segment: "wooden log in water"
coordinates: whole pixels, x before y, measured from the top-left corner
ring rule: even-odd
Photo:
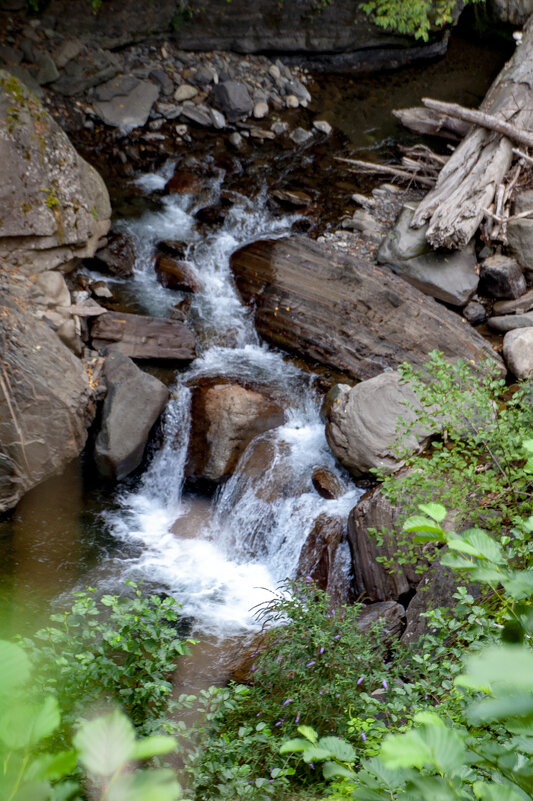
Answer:
[[[499,132],[475,125],[456,149],[441,172],[435,186],[421,202],[413,218],[412,227],[419,227],[430,221],[426,237],[432,246],[452,249],[464,248],[474,235],[484,216],[486,208],[490,208],[498,188],[502,183],[513,159],[513,142]],[[481,106],[481,111],[511,125],[527,134],[533,135],[533,41],[533,17],[530,17],[524,28],[522,43],[491,86]]]
[[[410,130],[420,134],[441,137],[450,140],[457,141],[461,139],[468,133],[470,125],[462,120],[443,114],[437,112],[425,107],[412,107],[406,108],[396,109],[392,111],[393,115],[400,121],[402,125]]]

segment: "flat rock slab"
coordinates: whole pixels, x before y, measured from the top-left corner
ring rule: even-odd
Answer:
[[[120,128],[121,131],[126,132],[138,127],[142,127],[147,121],[152,107],[159,95],[159,88],[149,81],[138,81],[134,86],[132,82],[136,80],[127,76],[117,81],[117,86],[108,87],[108,91],[103,94],[110,99],[96,100],[93,104],[94,112],[108,125]]]
[[[335,251],[301,237],[275,240],[259,240],[233,253],[231,265],[239,291],[245,301],[255,303],[255,324],[260,335],[269,342],[284,349],[333,368],[353,378],[368,379],[405,361],[418,365],[423,364],[432,350],[440,350],[448,358],[461,358],[479,362],[489,358],[500,360],[483,338],[458,316],[387,270],[378,267],[363,259]]]
[[[492,317],[488,319],[488,325],[493,329],[500,332],[505,332],[520,328],[525,328],[533,326],[533,312],[528,312],[521,314],[515,314]]]
[[[96,319],[92,326],[91,333],[93,346],[98,349],[109,347],[132,358],[187,361],[192,361],[196,355],[196,346],[194,334],[185,324],[179,321],[124,313],[109,312]]]

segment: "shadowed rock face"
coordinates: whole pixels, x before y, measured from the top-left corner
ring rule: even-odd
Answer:
[[[0,163],[2,167],[2,179],[0,187],[0,256],[23,273],[29,275],[67,265],[75,257],[92,257],[99,239],[106,234],[110,223],[110,205],[107,190],[101,177],[76,151],[63,131],[24,85],[8,73],[0,70],[0,125],[6,132],[0,140]]]
[[[308,359],[324,364],[355,379],[368,379],[405,361],[422,366],[432,349],[442,351],[447,358],[461,358],[478,362],[490,358],[498,359],[488,344],[456,315],[398,277],[360,258],[339,253],[298,236],[278,240],[262,240],[241,248],[232,256],[231,265],[239,291],[245,302],[255,304],[255,322],[259,334],[270,343]]]
[[[26,491],[61,469],[80,453],[85,443],[88,427],[94,414],[91,390],[86,372],[82,364],[47,325],[38,320],[5,293],[0,292],[0,352],[3,358],[0,373],[0,512],[13,507]]]

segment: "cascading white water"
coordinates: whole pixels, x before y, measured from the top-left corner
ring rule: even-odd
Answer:
[[[276,352],[259,343],[249,311],[243,306],[235,289],[229,266],[229,257],[237,247],[263,236],[279,236],[289,231],[294,218],[272,219],[262,201],[238,198],[221,229],[202,238],[192,217],[198,205],[190,195],[165,197],[163,210],[120,224],[136,244],[137,258],[134,279],[139,301],[150,314],[171,314],[177,295],[160,287],[152,267],[155,244],[165,238],[187,242],[187,260],[201,288],[193,297],[191,315],[204,351],[185,373],[180,374],[165,416],[163,445],[155,455],[138,488],[121,496],[119,511],[106,515],[109,528],[121,541],[140,544],[141,554],[124,562],[123,567],[134,577],[144,577],[174,595],[193,619],[197,630],[225,636],[257,626],[250,609],[265,599],[280,580],[294,575],[303,543],[320,513],[345,516],[361,494],[348,483],[346,493],[337,500],[324,500],[311,486],[313,468],[323,465],[340,475],[326,442],[312,377],[302,372]],[[182,497],[189,424],[189,392],[186,382],[199,376],[223,376],[260,385],[287,410],[285,424],[261,437],[259,443],[270,449],[269,466],[258,475],[246,469],[259,440],[250,443],[233,476],[207,507],[192,498]],[[147,189],[159,187],[164,176],[145,176],[139,183]],[[209,202],[217,201],[219,182],[212,184]]]

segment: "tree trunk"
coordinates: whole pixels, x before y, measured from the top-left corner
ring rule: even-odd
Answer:
[[[484,216],[484,211],[492,202],[496,191],[512,163],[513,145],[509,138],[499,133],[475,126],[457,148],[440,174],[436,185],[421,202],[413,218],[412,227],[420,227],[429,220],[427,238],[432,246],[459,249],[465,247],[475,233]],[[522,43],[494,82],[481,106],[481,110],[527,132],[533,132],[533,17],[530,17],[524,29]]]

